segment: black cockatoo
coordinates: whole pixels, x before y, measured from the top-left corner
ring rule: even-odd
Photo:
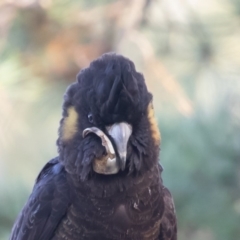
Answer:
[[[60,122],[59,137],[57,141],[59,156],[53,159],[46,164],[38,176],[32,192],[26,204],[17,219],[13,227],[10,240],[142,240],[177,240],[176,219],[174,205],[170,192],[163,186],[161,176],[162,168],[158,161],[159,155],[160,135],[154,115],[152,103],[152,95],[148,92],[143,75],[136,71],[133,62],[123,56],[112,53],[108,53],[93,61],[88,68],[81,70],[77,77],[77,81],[69,86],[64,97],[63,110],[63,115]]]

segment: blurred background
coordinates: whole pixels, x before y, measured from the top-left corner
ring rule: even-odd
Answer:
[[[88,0],[0,0],[0,240],[8,239],[13,222],[31,192],[35,178],[45,163],[57,154],[56,144],[57,132],[61,115],[62,96],[67,86],[74,81],[79,70],[88,66],[89,62],[106,52],[113,51],[123,54],[135,62],[137,69],[144,74],[149,89],[154,95],[154,104],[162,136],[160,159],[164,169],[163,177],[165,184],[171,191],[174,197],[177,211],[179,231],[179,240],[240,240],[240,78],[240,1],[235,0]]]

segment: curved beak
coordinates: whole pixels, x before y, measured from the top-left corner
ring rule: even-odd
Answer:
[[[89,133],[93,133],[95,134],[99,137],[101,138],[102,145],[105,147],[107,155],[102,157],[101,159],[95,159],[93,162],[93,167],[94,171],[100,174],[106,174],[104,175],[114,174],[118,172],[120,168],[119,165],[116,160],[116,156],[114,148],[110,140],[104,132],[99,129],[95,127],[91,127],[91,128],[85,128],[82,134],[84,139]]]
[[[82,134],[84,139],[89,133],[93,133],[101,138],[102,145],[105,147],[107,154],[100,159],[95,159],[93,163],[93,167],[94,171],[100,174],[105,174],[105,175],[118,173],[120,169],[123,170],[125,169],[127,153],[127,144],[130,136],[132,132],[132,126],[124,122],[120,122],[122,123],[117,123],[107,127],[107,131],[112,138],[114,142],[117,149],[117,154],[116,154],[112,143],[107,135],[103,131],[98,128],[94,127],[84,129]]]
[[[125,169],[127,154],[127,144],[130,137],[132,133],[132,126],[125,122],[119,122],[121,123],[116,123],[112,125],[107,128],[109,134],[113,139],[115,143],[119,156],[119,163],[121,170],[123,170]]]

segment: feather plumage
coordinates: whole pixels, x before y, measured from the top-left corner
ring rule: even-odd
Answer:
[[[152,106],[152,96],[148,91],[142,74],[136,72],[134,64],[130,60],[115,54],[106,54],[92,62],[89,67],[79,73],[77,81],[68,88],[64,97],[63,110],[63,117],[60,123],[58,144],[59,156],[47,163],[37,178],[33,191],[14,225],[10,240],[66,240],[117,239],[133,240],[137,239],[160,240],[177,240],[176,218],[173,201],[170,193],[163,185],[161,177],[162,168],[158,162],[159,154],[160,135],[154,116]],[[105,175],[94,172],[93,163],[107,157],[108,153],[104,139],[108,139],[114,147],[116,166],[121,163],[115,174]],[[125,129],[129,135],[119,138],[115,136],[126,124],[132,127]],[[84,129],[94,129],[105,135],[102,139],[92,131],[85,136]],[[118,131],[111,135],[109,131],[109,126],[117,127]],[[117,140],[126,141],[126,149],[122,149],[123,144]]]

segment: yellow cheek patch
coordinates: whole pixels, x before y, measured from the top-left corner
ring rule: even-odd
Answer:
[[[158,126],[157,121],[155,117],[152,103],[151,102],[148,106],[147,111],[148,121],[149,119],[151,133],[153,138],[156,145],[159,145],[161,140],[160,132]]]
[[[68,110],[68,116],[64,118],[62,129],[62,139],[65,141],[72,139],[77,131],[78,115],[74,107],[70,107]]]

